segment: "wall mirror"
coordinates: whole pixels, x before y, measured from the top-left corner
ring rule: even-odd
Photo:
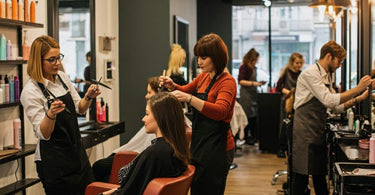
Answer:
[[[95,79],[96,72],[95,57],[95,50],[95,0],[50,0],[47,5],[48,7],[48,34],[59,41],[61,53],[63,53],[65,57],[62,63],[64,70],[76,88],[81,97],[83,97],[91,79]],[[95,120],[95,103],[93,103],[90,108],[90,117],[82,116],[79,117],[79,122],[85,121],[88,119]]]
[[[174,37],[173,42],[180,45],[185,50],[186,54],[186,59],[184,65],[180,68],[184,75],[185,80],[188,82],[192,80],[191,77],[192,73],[191,72],[192,69],[189,64],[189,22],[182,18],[178,16],[174,15]]]

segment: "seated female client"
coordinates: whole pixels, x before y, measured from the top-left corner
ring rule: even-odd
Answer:
[[[162,177],[176,177],[180,175],[185,171],[190,159],[190,155],[188,146],[186,140],[184,116],[181,104],[174,96],[164,92],[162,92],[150,97],[146,107],[145,115],[142,120],[144,122],[146,132],[150,134],[152,133],[156,135],[156,137],[150,146],[135,158],[132,162],[120,169],[119,176],[120,188],[108,191],[102,194],[113,194],[120,195],[124,194],[141,195],[150,181],[155,178]]]

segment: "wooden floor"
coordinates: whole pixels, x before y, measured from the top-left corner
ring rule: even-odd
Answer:
[[[274,173],[278,170],[287,170],[286,159],[284,158],[279,158],[274,154],[267,153],[263,153],[259,151],[257,145],[253,146],[245,145],[242,152],[242,156],[234,158],[234,162],[239,166],[236,169],[230,170],[227,180],[225,194],[228,195],[247,195],[251,194],[258,195],[276,195],[278,190],[282,190],[282,185],[286,180],[286,175],[280,176],[275,185],[271,185],[271,181]]]

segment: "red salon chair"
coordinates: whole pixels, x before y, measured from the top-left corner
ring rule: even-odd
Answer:
[[[150,181],[142,195],[177,195],[175,194],[182,195],[187,195],[195,172],[195,167],[192,165],[188,165],[186,171],[180,176],[173,178],[156,178]],[[85,195],[95,195],[99,193],[114,189],[119,187],[119,185],[115,184],[99,182],[94,182],[87,186],[86,190]]]

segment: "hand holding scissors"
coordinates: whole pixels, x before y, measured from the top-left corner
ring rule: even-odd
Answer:
[[[101,94],[101,91],[98,85],[99,85],[101,79],[100,77],[99,81],[96,82],[96,84],[89,85],[91,86],[89,87],[85,96],[87,96],[92,99],[97,97],[97,96]]]

